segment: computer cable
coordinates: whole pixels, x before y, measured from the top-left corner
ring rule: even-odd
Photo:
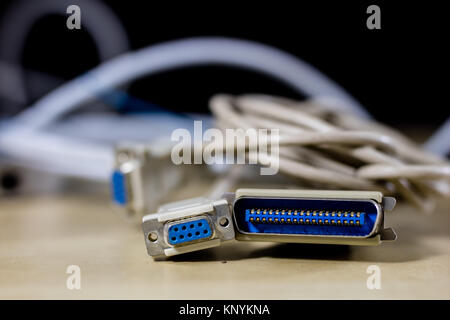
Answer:
[[[240,130],[277,129],[276,146],[271,138],[266,141],[273,144],[262,150],[253,150],[248,139],[238,139],[232,134],[232,141],[213,141],[206,144],[198,152],[216,152],[223,156],[228,150],[246,150],[247,157],[257,159],[260,165],[265,166],[272,161],[278,161],[280,172],[299,179],[302,186],[309,186],[315,189],[239,189],[232,193],[223,191],[232,189],[242,173],[243,166],[233,166],[228,177],[222,177],[209,194],[213,197],[197,198],[162,205],[156,212],[144,215],[142,226],[148,254],[157,260],[204,249],[216,247],[231,240],[369,246],[396,240],[397,236],[394,230],[384,226],[385,212],[393,210],[396,202],[394,196],[405,199],[426,212],[431,212],[435,198],[450,196],[450,165],[445,159],[426,152],[405,136],[393,129],[368,119],[362,119],[341,111],[337,112],[332,106],[312,100],[298,102],[283,98],[260,95],[244,95],[240,96],[218,95],[211,99],[210,106],[219,128]],[[277,159],[267,159],[273,155],[270,148],[278,148]]]
[[[343,102],[338,107],[355,112],[366,117],[367,113],[358,103],[336,84],[310,65],[289,54],[266,45],[244,40],[221,38],[189,38],[155,45],[122,55],[107,62],[56,89],[21,113],[0,129],[0,151],[4,156],[19,160],[22,165],[35,166],[36,161],[46,165],[40,166],[42,170],[52,170],[57,167],[59,174],[104,180],[108,179],[113,161],[112,148],[104,146],[89,155],[95,143],[89,143],[84,147],[82,141],[71,144],[73,141],[60,136],[56,137],[43,129],[63,115],[107,92],[111,89],[130,81],[159,72],[189,66],[217,64],[239,67],[267,74],[286,83],[303,94],[314,97],[330,97]],[[75,165],[78,163],[83,164],[91,163],[92,167]],[[51,146],[54,141],[59,141],[58,148]],[[69,154],[72,159],[68,159]]]
[[[361,190],[378,190],[384,193],[403,197],[424,211],[432,211],[435,196],[447,197],[450,195],[450,164],[445,159],[425,151],[409,139],[393,129],[370,120],[356,117],[341,111],[337,112],[329,106],[312,101],[300,102],[260,95],[247,95],[235,97],[224,95],[212,97],[210,106],[220,128],[255,128],[278,129],[280,134],[277,140],[279,147],[279,170],[283,173],[296,177],[311,184],[339,188]],[[262,165],[269,163],[269,154],[257,154]],[[205,149],[221,147],[225,149],[227,145],[219,146],[212,141]],[[243,146],[237,144],[234,148],[249,148],[248,144]]]

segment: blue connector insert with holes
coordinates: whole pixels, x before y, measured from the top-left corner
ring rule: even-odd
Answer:
[[[171,225],[168,229],[168,240],[170,245],[186,244],[186,243],[211,237],[212,231],[207,219],[201,218],[202,219],[191,220],[187,222],[179,223]]]
[[[127,193],[126,178],[123,173],[117,170],[115,170],[112,175],[111,177],[112,193],[112,197],[115,203],[122,206],[126,205],[128,201]]]
[[[245,197],[237,200],[234,205],[234,212],[237,229],[243,233],[260,233],[284,235],[296,235],[339,236],[365,237],[370,236],[374,230],[379,212],[373,200],[351,200],[286,198],[257,198]]]

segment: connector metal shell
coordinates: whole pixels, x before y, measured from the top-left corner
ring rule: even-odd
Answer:
[[[235,235],[230,208],[227,200],[217,200],[217,201],[201,198],[198,198],[189,200],[173,203],[160,207],[157,213],[149,214],[143,217],[143,223],[142,225],[148,254],[154,258],[157,259],[218,246],[223,242],[234,239]],[[181,225],[198,220],[208,221],[212,233],[206,238],[197,238],[191,241],[183,242],[179,244],[171,244],[169,237],[169,228],[177,224]]]
[[[260,241],[279,242],[302,243],[331,244],[356,245],[377,245],[384,241],[392,241],[396,239],[396,234],[391,228],[384,229],[384,210],[391,210],[395,204],[395,199],[388,197],[383,197],[382,193],[378,192],[364,191],[346,191],[324,190],[293,190],[271,189],[240,189],[236,191],[234,198],[230,193],[226,197],[233,205],[236,239],[243,241]],[[283,200],[289,201],[293,199],[304,200],[311,202],[317,201],[318,202],[334,201],[349,206],[356,203],[363,202],[372,205],[376,210],[376,218],[371,233],[365,236],[341,235],[337,236],[324,234],[285,234],[281,232],[267,233],[247,232],[239,227],[237,216],[244,214],[237,204],[244,199],[249,199],[253,202],[263,201],[268,199],[272,199],[277,202],[283,203]]]
[[[121,209],[128,217],[135,218],[139,218],[135,221],[140,221],[142,216],[148,212],[155,211],[160,203],[164,201],[169,193],[180,185],[183,178],[183,172],[170,161],[170,149],[157,146],[143,144],[139,143],[126,142],[116,146],[115,152],[115,167],[111,177],[112,200],[116,208]]]

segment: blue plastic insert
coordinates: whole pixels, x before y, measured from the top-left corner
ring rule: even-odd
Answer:
[[[370,235],[374,228],[378,213],[377,207],[372,200],[340,200],[285,198],[240,198],[235,202],[234,211],[237,226],[240,231],[246,233],[296,234],[305,235],[354,236],[363,237]]]
[[[212,231],[207,219],[201,218],[202,219],[192,220],[187,222],[181,223],[181,222],[170,226],[168,230],[168,240],[171,245],[183,244],[194,241],[211,237]]]
[[[126,205],[128,201],[127,197],[126,180],[126,179],[123,173],[117,170],[115,171],[114,171],[111,177],[112,192],[112,196],[115,203],[122,206]]]

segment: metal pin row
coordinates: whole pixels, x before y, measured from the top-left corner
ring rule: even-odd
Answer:
[[[351,221],[345,220],[344,221],[333,219],[327,219],[305,218],[276,218],[268,217],[270,218],[262,217],[263,218],[257,217],[250,217],[249,220],[251,222],[261,223],[278,224],[278,223],[283,224],[300,224],[307,225],[309,224],[314,225],[349,226],[362,226],[359,220],[354,221],[350,220]]]
[[[250,213],[258,215],[260,214],[264,215],[269,214],[267,215],[282,216],[290,216],[313,217],[329,217],[336,218],[334,217],[342,218],[340,217],[351,218],[355,217],[357,218],[361,217],[361,212],[349,211],[327,211],[305,210],[289,210],[267,209],[251,209]]]

